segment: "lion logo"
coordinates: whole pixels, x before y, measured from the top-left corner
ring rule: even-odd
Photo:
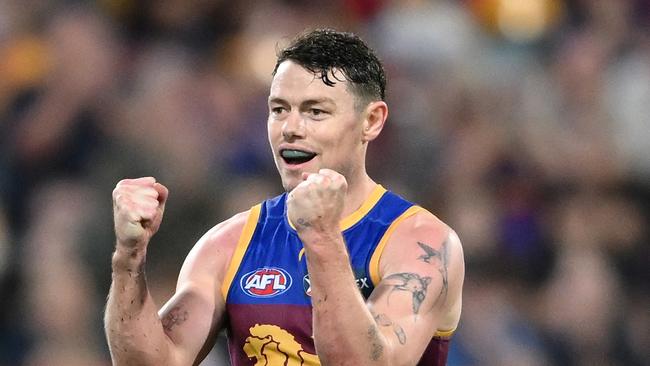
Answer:
[[[304,351],[301,346],[289,332],[275,325],[258,324],[250,328],[250,335],[246,340],[243,349],[249,358],[256,358],[255,366],[321,366],[317,356]]]

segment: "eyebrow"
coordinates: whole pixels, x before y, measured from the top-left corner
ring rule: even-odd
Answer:
[[[308,99],[299,103],[303,106],[308,106],[317,104],[322,103],[327,103],[336,104],[332,98],[326,97],[320,97],[322,98],[318,98]],[[268,101],[269,104],[274,103],[285,105],[289,105],[289,102],[282,98],[278,97],[270,97]]]

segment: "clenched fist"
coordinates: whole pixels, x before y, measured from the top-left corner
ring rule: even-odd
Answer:
[[[347,191],[347,182],[344,176],[330,169],[322,169],[316,174],[303,173],[303,181],[290,192],[287,199],[287,212],[288,218],[295,226],[299,233],[311,230],[319,232],[340,232],[339,225],[344,205],[344,201]]]
[[[158,229],[162,220],[165,204],[168,194],[167,188],[151,177],[134,179],[125,179],[119,182],[113,192],[113,203],[115,232],[117,240],[117,244],[132,248],[137,247],[144,248]]]

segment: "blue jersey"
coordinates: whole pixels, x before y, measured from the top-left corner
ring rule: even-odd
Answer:
[[[232,366],[247,365],[320,365],[314,346],[312,324],[311,287],[302,243],[286,215],[286,193],[253,207],[235,250],[221,290],[226,301],[228,343]],[[401,221],[423,209],[386,190],[379,184],[360,208],[341,222],[341,229],[349,254],[356,283],[365,299],[379,282],[379,259],[390,234]],[[425,353],[420,365],[443,365],[447,355],[448,338],[437,335]]]

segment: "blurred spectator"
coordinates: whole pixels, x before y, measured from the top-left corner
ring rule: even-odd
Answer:
[[[41,81],[15,95],[6,113],[5,132],[0,136],[3,156],[8,157],[7,168],[8,183],[2,197],[10,209],[10,221],[20,235],[25,225],[25,204],[34,189],[43,182],[49,179],[62,176],[74,176],[81,173],[86,167],[87,160],[95,146],[100,143],[101,135],[99,128],[102,118],[102,104],[109,98],[115,70],[115,45],[106,22],[96,13],[84,8],[66,8],[47,21],[44,32],[39,34],[43,55],[49,62],[49,71]],[[29,52],[16,57],[31,57]]]
[[[96,333],[96,323],[92,321],[99,315],[94,309],[101,308],[101,297],[96,291],[86,263],[81,256],[85,243],[80,240],[87,220],[94,217],[90,214],[94,208],[96,196],[86,188],[74,182],[52,182],[47,187],[35,194],[30,204],[30,228],[26,235],[23,262],[26,287],[25,292],[30,316],[25,319],[34,343],[33,348],[24,364],[29,365],[102,365],[106,364]]]

